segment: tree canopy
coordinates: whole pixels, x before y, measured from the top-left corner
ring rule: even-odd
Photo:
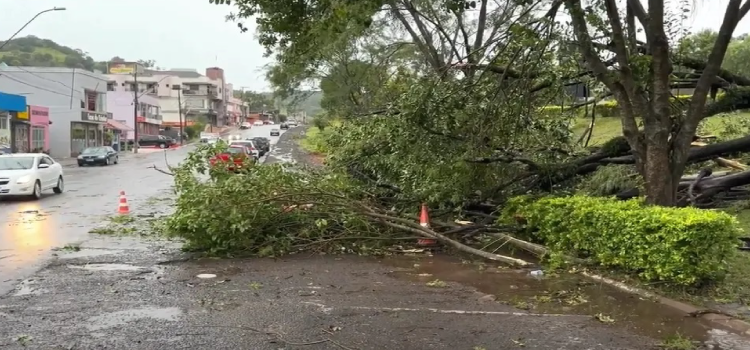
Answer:
[[[518,190],[551,186],[580,172],[574,155],[581,151],[570,133],[570,121],[581,116],[579,107],[608,102],[616,106],[616,116],[621,120],[625,147],[617,141],[616,153],[630,158],[645,184],[645,196],[653,204],[675,205],[680,179],[691,156],[690,146],[703,119],[712,115],[748,107],[749,82],[744,76],[744,37],[730,43],[737,24],[750,7],[739,0],[730,1],[719,33],[706,32],[684,37],[681,23],[690,9],[683,5],[673,8],[656,1],[647,7],[638,0],[598,0],[585,6],[580,0],[557,0],[538,2],[441,1],[405,0],[338,2],[327,0],[298,1],[236,0],[230,20],[256,17],[259,41],[277,61],[268,77],[279,95],[287,95],[306,86],[319,86],[324,94],[322,102],[328,118],[348,120],[331,142],[338,149],[331,163],[355,169],[378,183],[389,182],[420,196],[432,195],[451,200],[495,193],[503,178],[524,176],[524,183],[514,182]],[[675,88],[692,91],[687,100],[674,97]],[[435,188],[425,188],[424,183],[452,184],[441,193]],[[587,91],[583,96],[570,93],[572,89]],[[223,5],[231,2],[224,0],[209,0]]]

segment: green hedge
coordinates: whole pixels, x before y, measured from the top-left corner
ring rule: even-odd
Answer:
[[[692,208],[675,208],[647,206],[640,200],[621,201],[611,198],[576,196],[555,198],[549,197],[536,200],[526,196],[511,199],[505,209],[503,220],[523,221],[529,233],[548,246],[554,254],[570,254],[592,259],[599,264],[636,274],[649,281],[662,281],[682,285],[693,285],[710,280],[721,279],[726,265],[726,260],[736,249],[741,230],[735,217],[722,212]]]

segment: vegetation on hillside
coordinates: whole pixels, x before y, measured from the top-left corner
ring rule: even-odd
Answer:
[[[100,62],[96,62],[87,52],[80,49],[74,49],[66,46],[60,45],[49,39],[43,39],[33,36],[27,36],[12,40],[0,50],[0,61],[10,66],[28,66],[81,68],[92,71],[95,69],[106,70],[106,66]]]
[[[84,70],[106,72],[108,62],[125,62],[126,60],[118,56],[113,57],[108,61],[95,61],[86,51],[79,49],[75,49],[55,43],[54,41],[47,39],[43,39],[33,36],[27,36],[12,40],[0,50],[0,61],[10,66],[60,67],[86,69]],[[155,60],[144,60],[138,59],[137,62],[148,68],[160,69],[155,64]]]

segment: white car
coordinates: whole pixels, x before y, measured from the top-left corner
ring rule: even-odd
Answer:
[[[53,160],[49,155],[38,153],[19,153],[17,154],[10,154],[0,155],[0,196],[31,196],[36,199],[41,198],[42,192],[48,190],[52,190],[55,194],[63,193],[64,187],[63,170],[61,165]]]
[[[253,125],[256,126],[262,126],[264,125],[263,121],[258,120],[254,122]]]
[[[252,125],[250,124],[252,123],[247,122],[243,122],[242,124],[241,122],[240,129],[242,130],[246,129],[250,129]]]
[[[260,153],[254,142],[251,140],[231,140],[229,146],[233,145],[234,144],[241,144],[241,145],[249,147],[251,150],[253,155],[256,159],[260,158]]]

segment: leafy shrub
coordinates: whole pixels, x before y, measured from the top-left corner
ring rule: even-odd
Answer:
[[[599,102],[596,106],[595,110],[597,115],[601,117],[619,117],[619,109],[618,104],[616,100],[604,100],[606,101]]]
[[[735,251],[741,231],[735,218],[723,212],[688,208],[677,208],[645,206],[641,200],[619,201],[613,198],[578,196],[555,198],[548,197],[537,200],[525,196],[512,199],[504,212],[504,220],[523,221],[529,231],[557,254],[573,254],[586,258],[590,258],[604,266],[613,267],[636,274],[647,280],[668,282],[680,285],[692,285],[722,277],[728,257]]]

